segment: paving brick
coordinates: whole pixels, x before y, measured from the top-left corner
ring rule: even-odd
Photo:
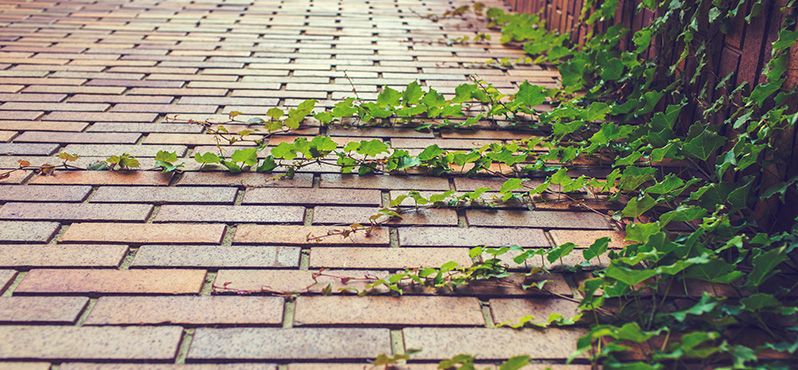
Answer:
[[[68,111],[91,112],[101,112],[106,110],[110,106],[107,104],[75,103],[55,103],[51,102],[43,103],[38,102],[34,103],[24,102],[9,102],[0,105],[0,110],[22,110],[45,111]]]
[[[455,188],[459,191],[473,191],[479,188],[488,188],[494,191],[499,191],[502,185],[506,180],[498,178],[468,178],[456,177],[454,180]],[[541,181],[536,179],[531,179],[523,181],[523,185],[527,187],[534,187],[541,184]],[[517,192],[525,192],[522,188]]]
[[[165,243],[188,244],[220,244],[226,226],[218,224],[184,224],[180,223],[160,224],[102,223],[75,223],[70,226],[62,236],[62,242],[101,242],[143,244],[161,244]]]
[[[133,113],[111,112],[53,112],[46,115],[44,119],[49,120],[78,121],[101,122],[154,122],[158,115],[157,113]]]
[[[152,205],[132,204],[87,204],[65,203],[6,203],[0,209],[0,219],[21,220],[49,220],[72,221],[137,221],[144,222],[152,211]]]
[[[90,202],[125,203],[151,203],[158,204],[181,203],[210,204],[231,204],[234,202],[238,189],[234,187],[159,187],[137,186],[112,186],[108,187],[99,187],[95,192],[91,198]]]
[[[336,328],[236,328],[222,329],[200,328],[196,331],[188,356],[188,360],[201,360],[205,361],[217,359],[262,360],[312,359],[320,360],[369,359],[374,357],[374,353],[390,353],[390,335],[388,329]]]
[[[312,185],[312,174],[296,174],[292,179],[282,179],[277,175],[273,175],[254,173],[230,174],[226,172],[186,172],[176,185],[182,186],[185,185],[226,185],[257,188],[264,187],[299,187],[310,188]]]
[[[401,219],[382,216],[376,220],[381,222],[385,219],[388,224],[397,225],[449,225],[456,226],[458,223],[458,218],[456,212],[452,209],[436,209],[432,208],[420,209],[402,208]],[[313,221],[314,224],[337,224],[368,223],[371,217],[378,214],[378,208],[374,207],[331,207],[322,206],[314,208]]]
[[[59,144],[40,144],[18,143],[0,143],[0,155],[51,155],[59,148]]]
[[[323,205],[360,205],[379,206],[381,203],[381,194],[379,190],[338,189],[319,189],[315,188],[311,189],[299,188],[254,188],[246,191],[243,200],[243,204],[291,204],[314,205],[318,204]]]
[[[184,246],[172,245],[154,246],[146,245],[139,249],[133,262],[132,266],[137,267],[196,267],[219,268],[265,268],[298,267],[299,263],[300,248],[296,247],[234,246],[230,247],[208,246]]]
[[[454,261],[461,265],[471,265],[471,260],[468,255],[468,248],[393,248],[357,247],[337,248],[315,247],[311,249],[310,266],[320,268],[365,269],[398,269],[424,267],[438,267],[449,261]]]
[[[131,95],[159,95],[182,96],[223,96],[227,93],[227,89],[217,88],[219,89],[207,88],[133,88],[127,93]]]
[[[88,298],[82,297],[0,297],[0,322],[7,323],[55,323],[70,324],[76,322],[80,314],[88,303]]]
[[[0,242],[36,242],[47,243],[54,235],[60,226],[57,222],[43,222],[21,221],[0,221]]]
[[[401,297],[371,296],[362,297],[354,296],[301,296],[296,300],[294,321],[295,325],[342,325],[419,326],[433,325],[440,326],[484,326],[484,321],[479,302],[476,298],[462,297],[441,297],[405,296]]]
[[[296,270],[229,270],[221,269],[218,273],[213,285],[214,294],[244,293],[253,294],[271,294],[278,293],[282,294],[303,293],[321,293],[329,286],[334,293],[349,292],[364,290],[367,284],[366,279],[371,278],[385,277],[388,273],[384,271],[362,270],[326,270],[322,275],[318,271]],[[350,277],[343,282],[339,277]],[[383,289],[378,289],[377,292],[388,292]]]
[[[64,370],[277,370],[277,365],[269,364],[242,363],[238,364],[155,364],[151,363],[143,364],[98,363],[64,363],[58,368]],[[49,363],[48,367],[42,370],[49,370]]]
[[[0,131],[0,142],[7,142],[9,141],[19,133],[15,131]]]
[[[0,348],[0,359],[28,359],[32,358],[61,360],[66,359],[101,360],[138,360],[165,361],[172,360],[175,356],[182,333],[181,327],[166,326],[156,327],[84,327],[62,326],[0,326],[0,342],[5,343]]]
[[[127,144],[132,144],[136,142],[141,135],[137,133],[101,133],[69,132],[55,132],[33,131],[28,131],[16,137],[15,142],[62,143],[62,144],[71,143],[104,143]]]
[[[158,297],[101,297],[85,321],[85,325],[152,325],[156,324],[203,325],[276,325],[282,323],[283,309],[283,298],[273,297],[218,296],[210,297],[182,296],[160,296]]]
[[[27,130],[50,131],[82,131],[89,124],[85,122],[75,122],[53,121],[24,121],[0,120],[0,129],[13,130]]]
[[[604,216],[591,212],[572,212],[528,210],[466,210],[466,218],[470,225],[481,226],[511,226],[520,227],[553,228],[592,229],[610,229],[609,221]]]
[[[611,239],[609,246],[610,248],[621,249],[626,245],[625,238],[625,233],[618,231],[600,231],[578,230],[550,230],[550,233],[556,245],[561,245],[571,241],[579,247],[585,248],[590,246],[598,239],[605,237],[610,237]]]
[[[418,348],[423,350],[413,356],[416,360],[432,360],[447,359],[462,353],[467,353],[484,360],[493,359],[500,360],[505,359],[518,355],[518,349],[523,348],[525,353],[538,360],[567,358],[576,348],[576,341],[584,332],[574,329],[566,329],[548,328],[542,331],[534,329],[517,330],[500,328],[404,328],[405,348]]]
[[[75,185],[168,185],[171,177],[170,175],[152,171],[130,171],[126,172],[116,171],[56,171],[52,176],[35,176],[31,181],[32,184],[52,184]]]
[[[414,190],[449,190],[448,179],[439,177],[405,176],[364,176],[350,175],[328,174],[321,174],[321,188],[353,188],[357,189]]]
[[[445,227],[408,227],[399,229],[399,240],[400,246],[406,246],[451,247],[450,246],[471,247],[482,245],[487,246],[502,246],[517,245],[527,247],[535,247],[550,246],[542,230],[538,229],[498,228],[491,228],[471,227],[467,228]]]
[[[15,362],[10,361],[6,362],[0,363],[0,370],[50,370],[50,363],[46,362]]]
[[[6,177],[0,180],[0,184],[21,184],[33,175],[32,171],[17,171],[10,174]],[[2,159],[2,156],[0,156],[0,159]]]
[[[289,245],[309,245],[313,244],[326,245],[387,245],[389,241],[388,231],[385,227],[373,229],[368,235],[365,230],[355,232],[345,237],[341,235],[326,235],[337,230],[352,230],[346,226],[304,226],[282,225],[241,225],[236,231],[233,242],[244,244],[266,244]],[[322,237],[321,239],[312,239]]]
[[[154,219],[155,222],[178,222],[183,221],[206,222],[247,223],[302,223],[304,216],[304,207],[290,206],[275,206],[213,205],[166,205],[161,207]]]
[[[165,269],[109,270],[76,269],[34,269],[27,273],[15,291],[20,294],[151,294],[198,294],[205,278],[205,270]]]
[[[28,185],[4,185],[0,187],[0,201],[25,201],[48,202],[82,202],[91,191],[91,186],[50,186]]]
[[[91,132],[133,132],[140,133],[163,132],[194,133],[198,133],[202,131],[202,127],[198,125],[177,124],[167,123],[130,123],[108,122],[98,122],[91,125],[87,130]]]
[[[118,267],[127,253],[129,247],[122,245],[0,245],[0,266],[17,268],[32,267]]]
[[[178,145],[134,145],[112,144],[68,144],[64,151],[86,157],[105,157],[113,155],[118,155],[122,153],[127,153],[136,157],[154,157],[160,151],[174,152],[179,156],[183,155],[186,151],[186,147]]]
[[[521,319],[527,316],[532,316],[532,322],[536,324],[545,325],[549,316],[553,314],[559,314],[566,318],[572,318],[579,313],[578,308],[579,304],[575,302],[559,298],[540,298],[514,299],[499,298],[490,300],[490,306],[494,322],[510,325],[519,323]]]

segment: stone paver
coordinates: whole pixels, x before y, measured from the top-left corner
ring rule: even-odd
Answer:
[[[0,209],[0,219],[19,220],[48,220],[71,221],[133,221],[144,222],[152,210],[152,206],[136,204],[113,205],[109,204],[85,204],[63,203],[6,203]]]
[[[0,267],[22,268],[27,267],[117,267],[128,252],[128,246],[122,245],[0,245]]]
[[[184,267],[231,268],[269,268],[298,267],[300,256],[300,248],[294,247],[239,246],[224,247],[214,246],[151,245],[146,245],[139,249],[132,264],[135,267]]]
[[[51,238],[59,228],[59,224],[55,222],[10,221],[0,221],[0,242],[37,242],[44,243],[50,240]]]
[[[460,297],[427,297],[421,296],[389,297],[378,296],[374,297],[340,296],[307,296],[297,298],[294,320],[296,325],[369,325],[392,326],[425,325],[448,326],[483,326],[484,322],[479,302],[476,298]]]
[[[249,363],[233,364],[155,364],[151,363],[145,364],[129,364],[109,363],[105,364],[99,363],[63,363],[59,368],[65,370],[251,370],[276,370],[278,365]]]
[[[270,226],[264,225],[243,225],[237,229],[234,239],[235,243],[250,244],[273,244],[296,245],[316,244],[325,245],[388,245],[390,236],[385,228],[376,228],[368,235],[365,230],[360,230],[346,236],[336,233],[329,235],[330,231],[351,231],[351,227],[347,226],[334,227],[316,226],[301,226],[279,225]]]
[[[381,195],[379,191],[375,190],[343,189],[308,189],[268,188],[255,188],[247,191],[244,196],[243,200],[243,204],[279,204],[326,205],[363,205],[376,206],[381,204]]]
[[[151,269],[131,270],[90,270],[48,269],[34,269],[27,273],[15,292],[20,293],[55,293],[59,294],[74,293],[88,294],[93,293],[128,294],[195,294],[199,292],[205,277],[205,270],[155,270]]]
[[[373,353],[390,353],[390,332],[386,329],[320,328],[295,328],[291,329],[275,328],[246,328],[212,329],[199,328],[196,333],[187,357],[191,360],[270,360],[309,359],[325,360],[366,359],[373,357]]]
[[[447,227],[408,227],[399,230],[399,244],[406,247],[415,246],[435,247],[440,246],[455,246],[470,247],[481,245],[497,247],[502,246],[517,245],[527,247],[535,247],[550,246],[542,229],[509,228],[489,228],[471,227],[467,228]]]
[[[154,204],[177,203],[230,204],[234,202],[238,189],[233,187],[202,187],[180,188],[163,187],[111,186],[107,187],[103,186],[98,188],[91,198],[91,202],[126,203],[149,203]]]
[[[101,297],[85,321],[85,325],[141,325],[166,324],[211,325],[276,325],[281,323],[283,312],[283,299],[275,297],[249,297],[227,296],[206,297],[177,296],[173,297]]]
[[[453,261],[461,265],[468,265],[472,260],[468,257],[468,248],[389,248],[359,247],[337,248],[315,247],[311,250],[310,266],[320,268],[339,268],[348,269],[352,268],[379,269],[397,269],[419,267],[439,267],[446,262]]]
[[[61,326],[0,326],[0,359],[25,359],[36,358],[57,360],[62,359],[127,360],[143,360],[162,361],[174,359],[182,331],[180,327],[169,326],[153,327],[83,327]]]
[[[61,238],[66,242],[93,242],[100,243],[105,242],[151,244],[173,243],[182,244],[216,244],[220,242],[225,229],[224,225],[212,224],[203,225],[195,224],[180,224],[176,223],[162,224],[128,224],[106,223],[77,223],[70,226]]]
[[[75,322],[82,311],[86,306],[88,302],[88,298],[82,297],[0,297],[0,322],[13,323],[54,323],[70,324]]]
[[[161,207],[154,219],[155,222],[214,222],[237,223],[302,223],[304,216],[304,208],[293,206],[254,206],[202,205],[166,205]]]
[[[419,359],[436,360],[450,358],[457,354],[468,353],[482,359],[504,359],[516,355],[519,348],[525,348],[524,353],[536,359],[547,359],[566,358],[573,352],[578,338],[584,333],[580,330],[551,328],[542,331],[534,329],[517,330],[501,328],[407,328],[402,330],[404,335],[406,348],[418,348],[423,350],[413,357]]]
[[[48,186],[26,185],[8,185],[3,187],[0,193],[0,201],[20,201],[43,202],[80,202],[84,200],[91,190],[90,186]]]

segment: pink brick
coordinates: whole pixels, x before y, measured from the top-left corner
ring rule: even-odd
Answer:
[[[205,270],[104,270],[60,269],[36,269],[29,271],[15,291],[16,293],[85,294],[198,294],[205,277]]]

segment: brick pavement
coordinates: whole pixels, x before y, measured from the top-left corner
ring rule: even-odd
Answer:
[[[584,367],[562,365],[583,328],[513,330],[494,326],[531,314],[540,319],[553,312],[572,313],[577,277],[557,272],[533,279],[548,279],[547,289],[559,296],[523,289],[518,278],[469,286],[451,293],[424,289],[399,298],[378,294],[359,298],[345,293],[360,283],[313,276],[320,268],[341,276],[381,276],[404,267],[439,266],[447,261],[469,264],[468,248],[476,245],[546,247],[571,240],[584,248],[595,237],[614,236],[613,248],[622,246],[618,234],[601,215],[552,203],[529,208],[449,210],[439,209],[411,215],[365,236],[308,242],[306,234],[320,235],[337,226],[360,222],[403,190],[466,191],[485,185],[498,190],[502,180],[413,176],[341,176],[332,167],[309,167],[290,180],[275,181],[263,174],[230,175],[213,170],[201,172],[189,157],[215,143],[200,126],[178,123],[166,118],[225,120],[228,112],[240,111],[244,120],[273,106],[294,106],[306,98],[318,99],[320,108],[352,95],[352,84],[362,99],[373,99],[384,84],[399,89],[415,79],[446,94],[473,75],[509,92],[524,80],[555,86],[557,73],[535,66],[504,70],[484,66],[485,60],[522,56],[521,51],[498,44],[498,35],[473,16],[435,21],[422,16],[441,13],[469,2],[433,0],[199,0],[101,0],[0,0],[0,169],[13,169],[21,159],[36,165],[55,161],[51,156],[63,150],[81,155],[80,166],[124,151],[139,157],[144,167],[151,167],[157,150],[175,151],[187,161],[185,173],[69,171],[46,177],[19,172],[0,183],[0,368],[16,369],[154,369],[250,369],[358,369],[379,354],[421,349],[410,368],[427,369],[439,360],[468,352],[487,364],[521,353],[564,370]],[[375,137],[410,151],[435,143],[444,148],[461,149],[524,137],[526,133],[494,129],[424,133],[408,129],[320,127],[310,124],[292,135],[329,134],[340,142]],[[489,32],[494,40],[483,45],[446,44],[447,39]],[[275,293],[301,291],[295,299]],[[330,283],[333,296],[320,295]],[[294,138],[274,137],[269,145]]]

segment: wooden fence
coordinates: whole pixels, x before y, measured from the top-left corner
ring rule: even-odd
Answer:
[[[717,45],[714,51],[713,63],[707,66],[710,72],[707,78],[718,79],[732,73],[731,82],[733,86],[746,82],[750,85],[755,85],[764,81],[763,70],[771,54],[771,44],[776,38],[786,17],[798,17],[798,10],[794,9],[787,13],[779,11],[789,0],[761,0],[762,7],[758,16],[752,18],[751,23],[745,22],[745,17],[756,0],[748,0],[726,34],[712,35],[711,45]],[[572,41],[581,42],[589,30],[578,21],[585,0],[505,0],[514,11],[540,14],[546,23],[547,28],[571,35]],[[779,156],[785,165],[776,166],[768,171],[774,176],[768,176],[766,181],[772,184],[798,175],[798,131],[794,128],[781,134],[778,150],[770,155]],[[631,34],[650,24],[656,15],[652,10],[637,11],[640,0],[620,0],[620,5],[615,17],[615,24],[621,23],[630,31],[620,45],[628,49],[631,45]],[[761,222],[777,227],[789,224],[798,214],[798,192],[793,191],[788,196],[785,207],[775,202],[760,203],[757,207],[757,217]],[[791,49],[787,86],[798,87],[798,45]],[[672,40],[660,39],[648,52],[652,55],[657,52],[674,54],[676,47]],[[685,69],[690,70],[691,60],[688,59]]]

